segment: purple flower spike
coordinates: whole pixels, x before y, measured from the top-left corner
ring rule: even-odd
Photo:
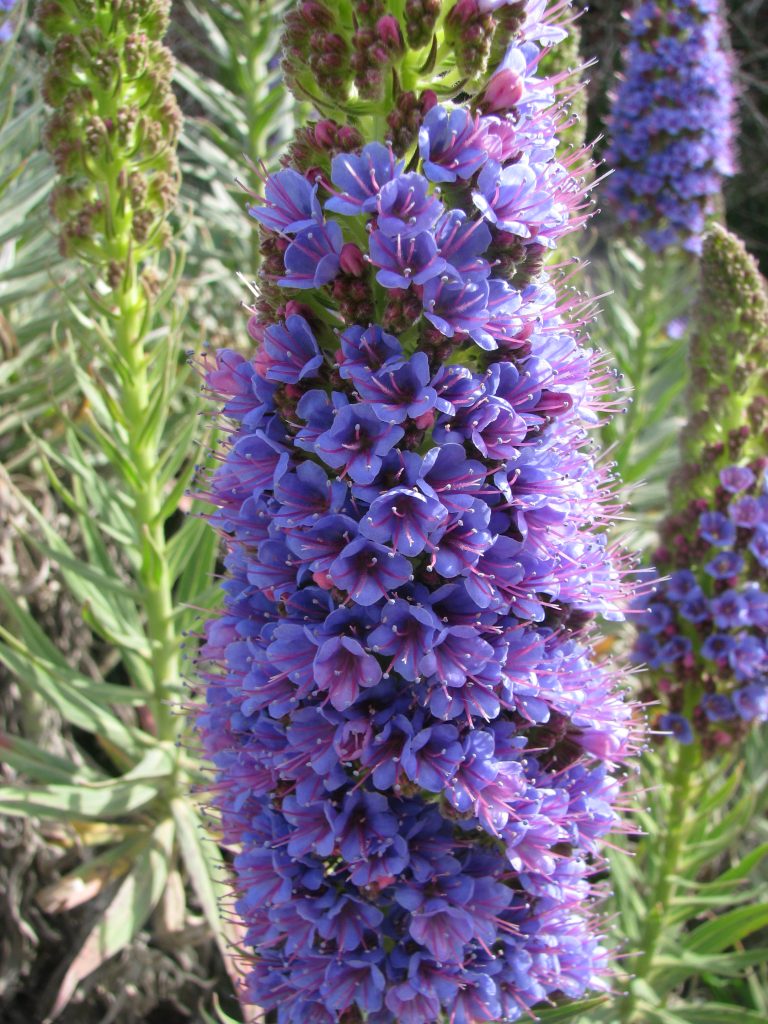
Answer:
[[[487,153],[483,146],[484,130],[480,118],[474,117],[465,109],[457,108],[450,110],[437,104],[427,115],[419,132],[419,150],[426,176],[433,182],[454,182],[457,178],[469,179],[487,159]]]
[[[366,484],[372,482],[381,467],[382,459],[403,436],[402,428],[383,421],[365,405],[359,404],[344,407],[338,410],[331,428],[319,436],[315,443],[316,451],[329,466],[343,469],[355,483]]]
[[[299,232],[286,250],[284,257],[286,276],[279,279],[277,284],[284,287],[305,289],[317,288],[332,281],[338,273],[340,265],[339,256],[343,243],[343,235],[338,225],[333,222],[314,225]]]
[[[329,576],[337,586],[346,591],[355,602],[364,606],[372,605],[408,581],[412,575],[410,564],[407,559],[391,550],[364,537],[360,537],[348,544],[330,566]]]
[[[317,196],[317,187],[310,184],[304,176],[290,168],[285,168],[269,176],[266,181],[264,205],[250,205],[247,212],[266,228],[276,232],[295,233],[323,222],[322,212]]]
[[[383,186],[402,173],[403,161],[396,161],[391,149],[377,142],[372,142],[365,146],[359,155],[345,153],[334,156],[331,166],[331,180],[341,192],[325,202],[325,209],[338,213],[352,216],[362,213],[373,213],[376,209],[378,195]]]
[[[328,692],[329,700],[335,709],[343,712],[355,702],[361,689],[376,685],[381,677],[381,669],[374,656],[367,654],[359,642],[348,637],[334,637],[324,642],[320,647],[314,660],[314,673],[318,688]]]
[[[393,238],[399,235],[408,238],[431,230],[443,211],[442,203],[434,196],[430,194],[429,183],[422,175],[413,172],[397,176],[383,186],[379,193],[377,203],[378,216],[377,221],[379,230],[388,236]]]
[[[427,544],[429,536],[441,527],[449,515],[444,506],[436,499],[411,488],[398,487],[384,493],[372,503],[360,526],[361,534],[380,543],[391,543],[396,550],[410,557],[420,554]]]
[[[379,268],[375,279],[386,288],[408,288],[412,282],[418,286],[441,274],[445,269],[447,261],[438,255],[436,241],[430,232],[423,232],[409,238],[399,234],[393,237],[387,236],[383,231],[376,231],[371,234],[369,251],[372,264]]]
[[[416,352],[409,361],[391,369],[385,367],[366,379],[364,375],[360,375],[355,382],[360,396],[369,403],[372,410],[378,418],[387,423],[402,423],[406,418],[417,419],[436,407],[440,401],[434,388],[429,385],[430,371],[428,356],[423,352]]]
[[[611,407],[611,378],[571,317],[572,301],[543,261],[543,249],[583,221],[583,186],[556,157],[560,109],[553,85],[537,77],[542,40],[558,40],[542,0],[527,0],[503,61],[503,89],[479,68],[470,75],[473,100],[437,103],[419,47],[428,48],[439,3],[410,19],[361,11],[353,34],[338,26],[333,5],[308,2],[287,18],[288,81],[311,88],[322,111],[324,82],[338,85],[336,115],[300,129],[287,160],[295,174],[274,174],[259,209],[266,278],[248,329],[257,349],[247,362],[227,354],[209,368],[209,390],[231,415],[206,498],[216,507],[210,519],[227,541],[224,611],[208,624],[200,661],[208,691],[199,719],[204,748],[216,771],[214,793],[225,841],[238,851],[234,864],[247,945],[256,951],[247,981],[248,996],[280,1024],[480,1024],[535,1015],[536,1006],[603,988],[606,961],[591,916],[592,882],[603,836],[617,825],[616,798],[639,728],[607,652],[594,656],[581,625],[600,615],[619,617],[629,589],[621,552],[605,538],[615,501],[610,466],[597,461],[586,434]],[[685,601],[703,605],[701,625],[658,614],[647,650],[655,664],[690,665],[692,636],[712,626],[710,599],[694,579]],[[453,0],[445,25],[458,56],[434,53],[436,92],[446,72],[481,55],[470,43],[503,0]],[[728,672],[734,652],[746,685],[758,682],[754,652],[724,626],[727,643],[708,675]],[[422,70],[419,90],[398,90],[390,111],[376,98],[401,58]],[[768,600],[744,591],[742,635],[768,619]],[[696,538],[697,565],[726,550]],[[734,546],[752,568],[746,532],[738,527]],[[393,145],[359,133],[382,122]],[[297,171],[331,194],[320,217],[315,189]],[[707,595],[731,585],[708,579]]]
[[[307,377],[315,376],[323,361],[317,342],[306,320],[297,314],[288,317],[284,327],[278,324],[267,327],[264,338],[263,349],[269,361],[265,374],[267,379],[292,384]]]

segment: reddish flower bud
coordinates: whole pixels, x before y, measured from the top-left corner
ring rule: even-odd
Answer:
[[[504,112],[513,108],[520,99],[523,92],[523,82],[519,74],[511,69],[505,68],[493,75],[478,101],[478,106],[483,113]]]
[[[390,52],[399,55],[403,53],[405,48],[403,35],[397,18],[389,14],[379,19],[376,26],[377,33],[380,40],[387,48]]]
[[[355,277],[361,277],[365,270],[365,265],[361,249],[354,243],[345,243],[341,250],[339,259],[342,272]]]

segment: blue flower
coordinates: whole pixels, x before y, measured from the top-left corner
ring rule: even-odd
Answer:
[[[690,723],[687,718],[679,714],[669,713],[661,716],[658,723],[659,727],[662,731],[671,733],[680,743],[687,745],[691,744],[694,738],[692,729]]]
[[[382,464],[382,459],[403,436],[403,429],[383,420],[366,404],[347,405],[337,411],[331,427],[315,440],[315,449],[326,464],[335,468],[342,468],[356,484],[370,483],[376,476]]]
[[[397,487],[385,492],[371,503],[368,512],[359,525],[361,534],[383,543],[389,542],[398,551],[411,557],[420,554],[427,545],[429,537],[442,527],[448,516],[447,510],[438,500],[413,488]]]
[[[432,182],[454,182],[457,178],[468,179],[480,168],[487,158],[487,153],[483,145],[484,129],[479,119],[463,108],[448,109],[437,104],[427,114],[419,131],[419,152],[422,159],[425,174]]]
[[[379,229],[385,236],[408,238],[431,230],[443,211],[443,204],[430,192],[429,183],[421,174],[413,172],[399,175],[383,185],[377,197],[377,221]]]
[[[314,225],[298,232],[284,254],[286,275],[278,280],[278,284],[284,287],[306,289],[319,287],[332,281],[339,271],[339,256],[343,243],[343,235],[338,225],[332,221],[325,224]]]
[[[265,372],[266,379],[292,384],[311,376],[315,376],[323,361],[317,342],[307,321],[302,316],[292,315],[287,318],[284,327],[278,324],[269,326],[264,333],[263,350],[268,360]]]
[[[362,212],[373,213],[376,209],[378,195],[383,186],[402,173],[403,161],[396,161],[391,149],[378,142],[373,142],[365,146],[360,154],[344,153],[334,157],[331,164],[331,180],[341,191],[325,203],[325,209],[341,214],[354,216]]]
[[[320,204],[317,198],[317,186],[312,186],[303,175],[290,168],[285,168],[268,177],[266,182],[264,205],[251,205],[247,211],[266,228],[278,232],[292,234],[322,223],[323,219]]]
[[[376,231],[371,234],[369,246],[370,258],[373,265],[380,268],[376,275],[377,281],[386,288],[408,288],[412,282],[420,286],[433,277],[441,276],[447,265],[446,260],[438,255],[437,241],[431,233],[426,231],[415,235],[406,236],[399,234],[388,236],[382,231]]]

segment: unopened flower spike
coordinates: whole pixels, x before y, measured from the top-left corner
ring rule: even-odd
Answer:
[[[316,95],[321,118],[299,129],[286,161],[249,205],[265,255],[250,332],[257,346],[251,359],[226,350],[209,359],[208,388],[223,404],[229,446],[210,482],[211,522],[227,539],[225,610],[209,622],[199,660],[208,691],[198,724],[214,768],[222,833],[236,853],[237,910],[247,926],[249,998],[286,1024],[421,1024],[519,1020],[540,1003],[609,988],[608,965],[593,907],[602,836],[621,825],[614,807],[624,760],[635,750],[640,730],[613,663],[593,653],[598,617],[620,618],[629,593],[624,556],[605,539],[616,502],[610,465],[597,461],[588,434],[611,406],[601,354],[588,347],[544,261],[582,220],[583,187],[557,159],[557,127],[564,119],[553,84],[537,72],[541,48],[563,40],[568,4],[408,1],[404,22],[384,0],[335,7],[304,0],[287,19],[284,53],[289,80],[300,95]]]
[[[699,738],[707,749],[730,745],[745,734],[751,723],[768,721],[768,407],[764,369],[768,362],[768,293],[755,262],[738,239],[717,225],[705,236],[701,267],[701,285],[690,348],[691,380],[688,395],[689,420],[682,434],[683,465],[671,487],[673,510],[660,526],[661,545],[654,558],[660,576],[654,596],[635,620],[639,632],[633,658],[648,665],[653,675],[648,690],[662,696],[664,708],[657,725],[684,743]]]
[[[624,75],[616,91],[608,127],[610,143],[605,162],[613,171],[603,191],[620,223],[639,233],[655,252],[676,246],[699,254],[707,221],[717,210],[723,179],[735,172],[734,135],[735,103],[732,61],[719,0],[641,0],[630,16],[630,41],[624,56]]]

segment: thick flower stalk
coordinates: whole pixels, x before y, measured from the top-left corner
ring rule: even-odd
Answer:
[[[674,509],[660,526],[661,545],[653,558],[661,576],[651,603],[635,620],[639,633],[633,656],[654,671],[648,694],[663,700],[658,726],[688,744],[698,735],[707,746],[732,744],[755,721],[768,721],[768,494],[765,471],[768,466],[768,401],[765,394],[768,357],[768,294],[755,263],[738,239],[716,225],[705,239],[701,270],[701,287],[690,351],[691,381],[688,393],[689,420],[682,434],[683,465],[671,487]]]
[[[603,191],[620,222],[641,234],[648,245],[657,252],[674,245],[698,253],[708,217],[716,211],[723,178],[734,173],[734,88],[726,31],[718,0],[641,0],[631,15],[629,44],[624,57],[624,75],[614,96],[608,131],[611,140],[605,163],[614,170]]]
[[[550,83],[536,75],[541,42],[563,37],[542,4],[415,3],[367,4],[337,10],[306,0],[288,20],[284,50],[290,81],[326,115],[299,132],[285,168],[270,176],[249,209],[263,233],[264,271],[249,327],[257,348],[252,359],[226,350],[207,360],[207,388],[221,400],[230,436],[210,485],[211,522],[228,540],[225,612],[209,622],[201,658],[209,683],[199,723],[206,753],[215,764],[223,836],[236,847],[237,904],[254,955],[248,979],[249,998],[287,1022],[454,1022],[517,1020],[539,1003],[607,987],[606,957],[592,909],[602,836],[616,825],[617,768],[634,745],[632,712],[618,688],[617,670],[594,650],[588,624],[596,615],[618,616],[626,594],[622,562],[603,531],[615,508],[610,468],[597,460],[587,432],[607,414],[614,383],[542,260],[583,218],[581,181],[555,158],[557,125],[563,118]]]
[[[180,638],[175,624],[165,522],[177,504],[164,493],[169,473],[162,446],[175,380],[173,362],[178,350],[166,330],[161,348],[151,334],[157,327],[168,270],[160,255],[171,238],[167,217],[177,198],[179,179],[175,148],[182,119],[171,88],[172,57],[161,41],[167,27],[169,4],[163,0],[126,0],[118,10],[108,0],[43,0],[35,13],[40,27],[55,43],[44,83],[44,96],[54,112],[48,124],[45,140],[60,176],[51,199],[52,212],[60,224],[59,244],[62,254],[81,261],[96,284],[89,293],[95,308],[109,326],[100,332],[98,360],[112,377],[104,396],[106,415],[99,423],[98,407],[90,422],[128,492],[139,564],[137,572],[151,653],[150,707],[159,736],[170,739],[179,729],[168,702],[180,687]]]

